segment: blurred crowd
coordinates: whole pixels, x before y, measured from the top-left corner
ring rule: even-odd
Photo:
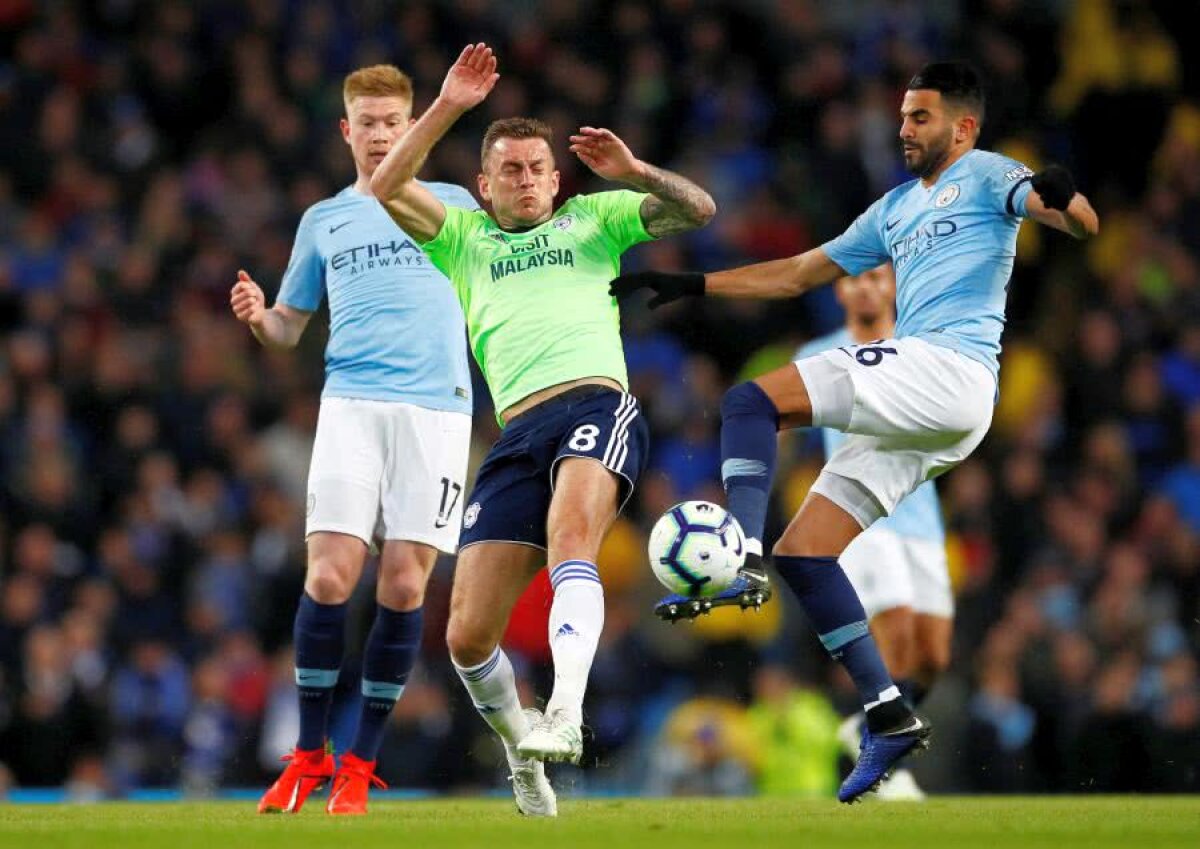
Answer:
[[[1067,163],[1101,215],[1101,236],[1085,245],[1026,224],[1012,283],[999,408],[984,446],[940,482],[958,609],[953,666],[927,703],[940,733],[917,772],[931,791],[1200,791],[1200,60],[1200,31],[1186,22],[1187,4],[1148,0],[741,0],[560,0],[88,2],[21,0],[0,4],[0,785],[65,786],[73,799],[101,798],[155,785],[202,793],[265,782],[297,733],[289,634],[304,575],[303,504],[328,322],[314,321],[298,352],[266,353],[231,316],[226,299],[239,267],[274,292],[303,209],[353,181],[353,164],[337,129],[343,75],[361,65],[392,61],[414,76],[418,111],[430,101],[462,43],[495,44],[503,76],[493,95],[442,142],[422,176],[474,186],[481,129],[495,117],[532,113],[566,134],[582,124],[614,128],[639,156],[687,174],[713,192],[720,214],[706,230],[634,251],[627,266],[705,270],[795,254],[837,234],[878,195],[902,180],[896,141],[898,101],[911,72],[931,58],[970,58],[985,74],[990,98],[982,144],[1030,164]],[[782,304],[696,302],[651,313],[637,304],[623,311],[630,376],[653,428],[651,471],[600,556],[609,612],[586,707],[589,771],[559,770],[564,788],[647,793],[830,794],[840,769],[833,730],[855,699],[786,596],[757,614],[722,611],[694,625],[664,626],[649,614],[658,591],[643,558],[646,529],[666,506],[688,496],[719,500],[718,400],[732,381],[783,363],[800,342],[841,322],[829,292]],[[453,560],[444,560],[429,589],[423,657],[391,724],[378,771],[396,787],[458,791],[499,786],[503,759],[448,668],[443,631]],[[506,640],[529,698],[547,691],[545,580],[530,588]],[[822,460],[813,434],[786,434],[772,521],[776,533],[807,490]],[[564,196],[601,186],[559,143]],[[334,739],[355,716],[356,659],[347,660]],[[473,469],[497,432],[485,400],[475,420]],[[373,594],[369,574],[355,599],[357,646]]]

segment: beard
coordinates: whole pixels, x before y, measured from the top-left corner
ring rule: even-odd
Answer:
[[[949,155],[952,139],[952,130],[947,130],[943,137],[933,140],[923,147],[916,149],[917,157],[910,161],[906,156],[905,167],[908,172],[921,179],[927,178],[937,170]]]

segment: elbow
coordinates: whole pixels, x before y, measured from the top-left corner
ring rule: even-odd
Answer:
[[[270,351],[291,351],[297,347],[299,339],[293,338],[273,339],[269,337],[261,337],[259,340],[263,347]]]
[[[697,228],[705,226],[711,222],[715,216],[717,211],[717,207],[713,198],[709,195],[705,193],[703,201],[698,206],[695,219],[695,223]]]
[[[1076,240],[1085,241],[1092,239],[1099,234],[1099,223],[1097,219],[1091,219],[1091,220],[1080,222],[1080,226],[1072,231],[1071,234]]]
[[[370,179],[369,186],[372,195],[381,202],[386,202],[390,197],[392,192],[389,179],[387,179],[387,175],[382,173],[383,168],[377,168]]]
[[[806,254],[799,254],[790,259],[788,272],[783,281],[781,288],[784,297],[796,297],[805,293],[810,287],[807,280],[805,258]]]

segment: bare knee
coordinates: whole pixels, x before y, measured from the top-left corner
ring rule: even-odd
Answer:
[[[436,561],[437,551],[427,546],[409,543],[387,542],[384,548],[377,589],[377,598],[380,604],[392,609],[403,611],[414,610],[422,605],[428,578]]]
[[[423,605],[426,582],[425,574],[417,569],[399,574],[381,578],[377,591],[377,600],[387,608],[403,611],[415,610]]]
[[[468,626],[452,617],[447,628],[447,645],[453,662],[460,667],[470,667],[477,666],[487,660],[495,650],[497,642],[489,633]]]
[[[330,555],[326,555],[312,558],[309,563],[305,584],[305,592],[320,604],[341,604],[348,600],[357,582],[358,571],[348,558],[340,558]]]

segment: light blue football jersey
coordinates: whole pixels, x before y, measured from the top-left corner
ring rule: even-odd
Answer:
[[[892,260],[897,281],[897,337],[919,337],[930,343],[958,351],[986,365],[997,378],[1000,341],[1005,319],[1005,301],[1015,255],[1016,242],[1033,172],[1019,162],[989,151],[971,150],[949,167],[929,189],[914,179],[890,191],[864,211],[843,234],[822,246],[829,258],[852,276]]]
[[[315,311],[328,296],[330,315],[330,334],[325,353],[326,377],[322,396],[405,402],[434,410],[472,412],[464,317],[450,284],[416,243],[392,221],[376,198],[360,193],[352,186],[310,207],[302,217],[277,301],[302,311]],[[470,193],[457,185],[424,183],[444,204],[471,210],[480,208]]]
[[[934,480],[922,484],[913,492],[901,500],[891,515],[880,520],[871,527],[884,527],[899,536],[943,543],[945,538],[941,512]],[[794,359],[803,359],[830,349],[857,344],[846,327],[835,332],[812,340],[798,349]],[[831,428],[821,428],[826,458],[830,457],[833,453],[846,439],[847,435]]]

